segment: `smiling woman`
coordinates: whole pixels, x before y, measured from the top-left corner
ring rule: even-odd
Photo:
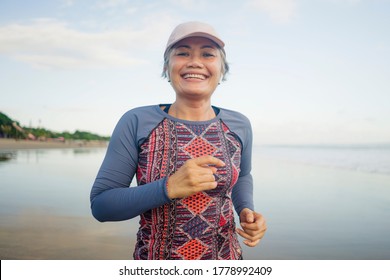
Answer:
[[[134,254],[134,259],[242,259],[242,251],[238,240],[237,233],[245,239],[244,243],[251,247],[256,246],[265,233],[266,227],[263,216],[254,211],[253,198],[253,182],[251,172],[252,136],[251,126],[248,119],[240,113],[210,105],[212,94],[228,71],[223,42],[210,25],[198,22],[188,22],[177,26],[169,38],[164,55],[164,76],[168,78],[176,94],[176,98],[173,104],[154,105],[132,109],[123,116],[115,128],[104,160],[91,190],[91,206],[94,217],[100,221],[120,221],[140,216],[140,222]],[[241,228],[236,228],[233,207],[239,215]],[[129,187],[134,175],[137,179],[138,187]]]
[[[178,102],[183,98],[187,98],[181,95],[195,95],[199,100],[202,96],[206,102],[208,101],[218,85],[222,75],[221,62],[221,58],[216,48],[210,39],[199,37],[190,37],[181,40],[179,45],[174,48],[170,55],[170,62],[167,70],[169,79],[176,93],[176,106],[179,106]]]
[[[204,54],[202,54],[205,58],[219,56],[221,59],[221,67],[222,81],[225,81],[226,79],[227,74],[229,70],[229,66],[226,60],[226,55],[222,48],[215,48],[215,44],[209,45],[205,44],[201,49],[205,49],[205,50]],[[174,51],[177,51],[178,48],[171,48],[167,53],[164,58],[164,67],[162,75],[164,78],[168,78],[169,75],[168,70],[168,65],[170,64],[171,56]],[[187,56],[191,55],[187,52],[184,51],[180,54],[176,54],[179,56]],[[191,50],[190,46],[184,45],[179,47],[189,50]],[[209,49],[213,50],[211,53],[206,50]],[[195,38],[204,39],[201,37],[193,37]]]

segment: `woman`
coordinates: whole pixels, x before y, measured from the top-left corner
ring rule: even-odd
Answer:
[[[164,55],[164,67],[163,76],[168,78],[176,94],[175,103],[169,104],[141,107],[129,111],[121,118],[114,131],[104,160],[91,191],[91,206],[94,217],[100,221],[118,221],[140,216],[140,224],[133,259],[242,259],[242,253],[237,237],[237,233],[243,237],[247,246],[256,246],[267,230],[262,215],[253,211],[251,164],[252,132],[248,119],[236,112],[211,106],[211,97],[219,83],[225,76],[229,68],[225,58],[224,43],[211,26],[198,22],[187,22],[176,27],[169,38]],[[233,206],[239,215],[242,229],[235,229]],[[139,186],[128,188],[135,174]]]

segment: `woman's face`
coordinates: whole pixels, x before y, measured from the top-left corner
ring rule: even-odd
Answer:
[[[200,37],[191,37],[182,40],[176,44],[176,48],[172,51],[168,68],[169,76],[172,86],[178,96],[190,98],[210,98],[222,77],[222,59],[218,50],[214,42],[206,38]]]

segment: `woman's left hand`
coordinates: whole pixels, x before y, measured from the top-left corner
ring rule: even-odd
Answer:
[[[237,232],[240,236],[244,238],[244,244],[250,247],[253,247],[257,245],[263,237],[267,228],[265,220],[263,216],[259,213],[253,211],[248,208],[244,208],[241,212],[239,216],[242,229],[237,228]]]

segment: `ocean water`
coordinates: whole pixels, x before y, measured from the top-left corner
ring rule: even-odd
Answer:
[[[256,151],[261,153],[262,158],[269,158],[314,165],[335,168],[339,168],[357,171],[390,175],[390,144],[377,144],[375,145],[324,145],[278,146],[269,146],[257,147]]]
[[[267,221],[268,230],[260,245],[254,248],[243,247],[245,259],[390,259],[390,146],[262,146],[254,148],[253,156],[254,197],[256,210],[264,215]],[[112,239],[116,238],[129,243],[114,248],[106,258],[114,257],[118,248],[118,258],[131,258],[134,240],[138,225],[137,219],[125,222],[113,223],[99,223],[94,221],[90,214],[89,199],[90,189],[104,156],[105,148],[96,149],[28,150],[15,151],[15,156],[10,160],[0,162],[0,229],[16,226],[23,231],[23,225],[30,223],[24,217],[28,216],[31,224],[32,217],[37,221],[42,220],[45,215],[55,216],[66,216],[69,220],[82,218],[91,222],[93,228],[85,226],[83,237],[94,236],[93,242],[73,245],[74,253],[83,252],[80,256],[68,255],[72,258],[89,258],[94,251],[92,247],[98,246],[108,236]],[[7,240],[0,240],[12,247],[14,251],[27,249],[20,246],[18,238]],[[17,258],[58,258],[54,255],[34,255],[35,248],[30,255],[19,254]],[[46,232],[50,222],[40,224],[38,231]],[[72,231],[75,238],[80,229]],[[106,255],[101,251],[101,258]]]
[[[257,210],[265,216],[268,222],[268,231],[260,247],[253,250],[247,250],[248,258],[257,259],[390,259],[390,146],[382,145],[368,146],[275,146],[257,147],[254,151],[253,163],[255,187],[254,191]]]

